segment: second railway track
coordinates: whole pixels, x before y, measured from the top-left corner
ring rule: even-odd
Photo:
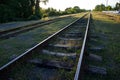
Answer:
[[[97,70],[99,72],[97,73],[105,73],[105,70],[103,69],[97,69],[96,68],[92,66],[90,70],[88,67],[89,66],[84,65],[85,61],[85,56],[89,56],[91,54],[86,54],[88,47],[87,49],[87,44],[91,36],[90,33],[91,14],[87,15],[86,13],[83,17],[71,23],[67,26],[57,32],[46,39],[30,49],[24,53],[12,60],[8,63],[1,67],[0,68],[0,79],[3,80],[79,80],[83,78],[83,73],[87,67],[89,71],[93,72]],[[96,35],[92,35],[92,37],[96,37]],[[96,70],[91,70],[94,69],[96,69]]]
[[[34,29],[42,26],[45,25],[56,22],[57,21],[70,17],[72,16],[66,16],[64,17],[63,17],[52,19],[45,21],[38,22],[33,24],[19,27],[16,27],[14,28],[1,31],[0,32],[0,38],[3,39],[7,39],[13,36],[15,36],[21,33]]]

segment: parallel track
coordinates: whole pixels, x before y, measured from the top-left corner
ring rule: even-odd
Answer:
[[[41,27],[41,26],[45,25],[56,22],[57,21],[61,20],[65,18],[72,17],[70,16],[65,16],[67,17],[63,17],[52,19],[45,21],[40,22],[29,25],[18,27],[6,30],[2,31],[0,31],[0,38],[3,39],[8,39],[10,37],[15,36],[21,33],[31,30],[35,28]]]
[[[34,53],[35,52],[39,50],[41,50],[47,47],[45,46],[47,45],[52,42],[49,42],[53,40],[57,37],[68,31],[73,27],[70,27],[76,24],[79,24],[79,26],[81,21],[82,23],[82,19],[88,14],[85,14],[85,15],[71,23],[65,27],[49,37],[41,42],[35,46],[31,48],[27,51],[14,59],[1,67],[0,68],[0,79],[5,80],[6,80],[9,78],[7,77],[14,67],[18,64],[22,62],[24,62],[30,59],[32,55],[33,57]],[[87,23],[86,27],[84,27],[85,29],[84,33],[81,34],[83,34],[82,37],[83,41],[81,42],[83,42],[81,48],[81,52],[79,56],[79,58],[76,71],[75,75],[74,80],[78,80],[81,79],[82,72],[81,70],[83,66],[81,66],[85,63],[83,61],[86,48],[87,40],[89,37],[88,35],[89,31],[90,22],[91,18],[91,14],[90,13],[88,19],[86,23]],[[79,50],[80,48],[76,48]]]

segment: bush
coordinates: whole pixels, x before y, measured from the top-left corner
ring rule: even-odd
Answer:
[[[35,15],[31,15],[32,16],[28,17],[28,20],[36,20],[41,19],[39,17]]]
[[[48,17],[48,14],[43,14],[43,18]]]

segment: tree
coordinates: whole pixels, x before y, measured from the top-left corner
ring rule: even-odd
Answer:
[[[107,12],[108,11],[112,10],[112,7],[110,5],[106,7]]]
[[[12,11],[9,7],[9,6],[2,4],[0,6],[0,22],[7,22],[13,19],[11,18],[14,17],[14,13],[12,13]]]
[[[99,11],[100,5],[96,5],[94,10],[97,11]]]
[[[117,2],[115,6],[115,10],[120,10],[120,3]]]
[[[35,9],[35,15],[40,18],[42,18],[42,15],[40,11],[40,2],[43,2],[45,5],[47,1],[48,3],[48,0],[36,0]]]
[[[35,19],[39,19],[43,16],[42,15],[39,4],[41,3],[39,2],[43,2],[45,5],[47,1],[48,3],[48,0],[0,0],[0,22],[5,22],[19,20]]]
[[[46,8],[46,12],[48,16],[57,16],[61,14],[61,13],[60,9],[58,12],[57,10],[52,8],[48,8],[47,10]]]
[[[77,6],[76,5],[73,9],[75,13],[79,13],[80,12],[80,8]]]
[[[105,10],[105,5],[103,4],[99,5],[96,5],[94,10],[97,11],[101,11]]]
[[[70,8],[66,8],[65,11],[68,15],[69,14],[75,13],[72,7],[68,7]]]
[[[21,16],[19,17],[26,18],[27,18],[32,15],[34,11],[33,12],[33,8],[35,4],[34,0],[16,0],[19,2],[17,4],[19,9],[17,9],[21,11],[17,11],[21,13],[20,14]],[[14,6],[14,8],[15,8],[15,7]]]
[[[100,6],[100,11],[101,11],[105,10],[105,6],[106,5],[102,4]]]
[[[0,0],[0,22],[4,22],[19,20],[23,19],[26,20],[29,16],[33,15],[34,11],[33,8],[35,5],[35,0]]]

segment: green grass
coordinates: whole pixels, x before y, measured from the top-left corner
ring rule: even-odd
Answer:
[[[119,74],[120,76],[120,48],[119,50],[120,46],[120,21],[118,20],[112,19],[108,16],[104,14],[99,12],[100,13],[93,13],[93,24],[90,26],[95,27],[95,31],[98,33],[104,33],[107,37],[107,39],[106,40],[102,40],[102,39],[98,41],[100,42],[104,45],[105,43],[105,49],[103,51],[99,52],[95,52],[93,53],[99,55],[103,57],[103,61],[101,62],[94,62],[89,61],[89,65],[90,64],[97,66],[104,67],[107,69],[107,75],[105,76],[94,74],[95,75],[91,74],[87,74],[85,75],[85,79],[83,80],[119,80],[120,78]]]

